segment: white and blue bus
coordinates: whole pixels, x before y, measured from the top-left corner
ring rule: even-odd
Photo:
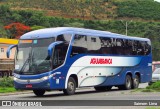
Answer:
[[[127,36],[104,31],[93,30],[89,29],[66,27],[58,27],[56,28],[52,28],[36,30],[25,34],[20,37],[18,45],[14,45],[10,46],[7,52],[7,56],[9,57],[11,48],[12,50],[15,46],[17,50],[15,58],[15,68],[13,72],[14,76],[14,85],[16,89],[20,89],[33,90],[34,94],[38,96],[44,95],[45,91],[56,90],[63,90],[64,94],[71,95],[75,93],[76,88],[85,87],[94,87],[96,91],[101,91],[110,90],[114,85],[120,89],[126,89],[126,90],[138,87],[139,83],[149,82],[151,80],[152,72],[152,64],[151,43],[149,39],[145,38],[131,37]]]

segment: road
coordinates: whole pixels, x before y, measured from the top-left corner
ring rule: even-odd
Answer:
[[[151,92],[134,92],[131,90],[118,90],[117,88],[113,87],[111,91],[101,92],[97,92],[92,88],[77,89],[76,94],[71,96],[66,96],[62,94],[64,93],[60,91],[56,91],[48,92],[42,97],[37,97],[32,93],[23,94],[7,95],[0,96],[0,100],[44,100],[49,102],[49,100],[57,101],[58,100],[65,100],[62,102],[73,100],[72,102],[80,100],[82,101],[84,101],[82,100],[91,102],[91,100],[121,100],[119,101],[128,100],[160,100],[160,93],[158,92],[155,93]],[[72,108],[70,109],[79,108],[77,109],[91,108],[90,106],[79,107],[75,106],[56,106],[59,109],[67,109]],[[140,85],[139,88],[144,88],[148,85],[145,83]],[[117,108],[118,107],[116,105],[115,107],[111,106],[111,107],[109,106],[111,109]],[[120,106],[119,108],[123,109],[124,108],[128,109],[127,107]],[[104,109],[107,107],[101,106],[97,108],[101,108]],[[134,108],[133,109],[136,107],[134,106],[132,107],[129,108],[130,109]],[[96,107],[92,107],[92,108],[93,109],[97,109]],[[142,108],[141,106],[139,107],[139,106],[135,108]],[[46,108],[48,109],[48,107]],[[40,109],[39,107],[38,109]]]

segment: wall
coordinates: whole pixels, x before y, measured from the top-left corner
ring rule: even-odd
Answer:
[[[8,59],[6,56],[6,54],[7,48],[11,45],[7,44],[0,44],[0,59]],[[11,51],[9,60],[10,59],[14,59],[15,53],[15,48],[14,47]]]

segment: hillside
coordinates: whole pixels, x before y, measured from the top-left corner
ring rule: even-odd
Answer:
[[[114,10],[116,7],[110,2],[106,2],[102,0],[103,1],[91,0],[35,0],[31,2],[30,0],[8,0],[7,2],[5,1],[1,3],[6,4],[7,4],[11,6],[12,9],[17,10],[31,9],[34,10],[41,10],[45,11],[47,15],[52,16],[61,16],[69,18],[74,18],[91,19],[101,19],[112,18],[114,14],[115,11]]]
[[[61,27],[66,26],[79,27],[95,29],[100,30],[109,31],[121,34],[126,34],[126,21],[128,25],[127,35],[132,36],[143,37],[151,39],[152,43],[153,59],[156,60],[160,60],[160,37],[159,39],[160,33],[160,3],[156,2],[153,0],[31,0],[0,0],[0,37],[14,38],[18,38],[26,32],[42,28],[51,27]]]
[[[46,15],[53,16],[59,16],[67,18],[72,18],[91,19],[98,19],[102,20],[113,19],[121,19],[125,18],[132,19],[136,19],[143,20],[141,19],[148,20],[159,20],[160,18],[160,3],[156,2],[153,0],[31,0],[10,0],[4,1],[6,0],[1,0],[1,4],[6,4],[10,6],[13,10],[24,10],[28,9],[41,11],[45,11],[46,13]]]

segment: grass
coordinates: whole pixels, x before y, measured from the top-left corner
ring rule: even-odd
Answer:
[[[6,93],[13,92],[17,92],[17,90],[13,87],[0,87],[0,93]]]
[[[144,108],[147,109],[160,109],[160,107],[146,107],[148,108]]]
[[[132,92],[160,92],[160,81],[158,81],[154,83],[153,84],[148,86],[145,88],[138,88],[131,91]]]
[[[142,89],[142,92],[158,92],[156,90],[150,89]]]
[[[5,78],[0,78],[0,87],[14,87],[13,80],[13,78],[9,77],[3,77]]]
[[[13,79],[14,78],[8,77],[3,77],[5,78],[0,78],[0,93],[7,93],[12,92],[16,92],[18,91],[14,88]]]
[[[160,92],[160,81],[158,81],[154,83],[153,84],[146,87],[146,89],[150,90],[154,90]]]
[[[132,92],[155,92],[155,90],[143,88],[138,88],[136,89],[130,91]]]

